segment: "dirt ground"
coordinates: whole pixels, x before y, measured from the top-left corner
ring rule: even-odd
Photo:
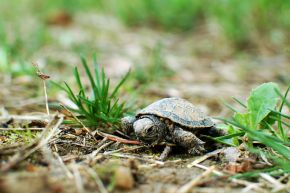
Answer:
[[[76,14],[72,23],[68,26],[51,26],[49,32],[53,38],[50,44],[34,53],[32,59],[37,61],[42,70],[51,76],[50,80],[73,82],[72,70],[73,66],[80,63],[78,55],[70,51],[70,47],[87,46],[88,53],[97,52],[99,63],[103,65],[108,76],[112,79],[113,83],[125,74],[130,68],[135,70],[136,64],[147,65],[153,50],[158,43],[162,44],[161,58],[175,74],[170,77],[162,77],[154,82],[149,82],[147,87],[138,93],[122,91],[122,100],[134,104],[136,110],[158,99],[165,97],[179,97],[187,99],[211,116],[228,116],[230,112],[223,104],[223,100],[233,103],[230,98],[234,96],[244,101],[253,87],[265,82],[271,81],[280,83],[282,87],[286,87],[289,82],[290,67],[287,53],[273,53],[269,50],[263,49],[251,53],[235,54],[231,46],[220,39],[216,39],[217,31],[210,26],[202,26],[197,32],[179,34],[151,30],[142,28],[128,29],[111,17],[92,13]],[[236,181],[230,179],[222,153],[214,155],[200,162],[198,166],[188,167],[190,163],[203,156],[194,157],[179,149],[175,149],[170,155],[169,159],[163,162],[157,160],[163,147],[150,148],[139,145],[129,145],[103,138],[94,133],[98,137],[95,141],[88,133],[82,130],[68,127],[62,124],[57,128],[53,128],[61,118],[60,114],[57,118],[50,117],[53,121],[52,125],[42,139],[48,140],[44,145],[36,140],[42,131],[26,132],[25,137],[20,137],[21,133],[12,134],[12,131],[0,131],[0,166],[9,168],[8,172],[2,172],[0,178],[0,192],[7,193],[23,192],[27,193],[48,192],[58,193],[73,192],[81,193],[86,192],[150,192],[154,193],[179,192],[266,192],[270,190],[265,186],[259,186],[258,182]],[[24,114],[33,118],[45,117],[45,109],[42,83],[34,76],[23,76],[12,78],[6,74],[0,74],[0,80],[0,125],[8,122],[10,116],[19,115],[13,119],[14,128],[29,124],[36,128],[47,126],[48,121],[44,119],[33,121],[29,119],[23,118]],[[67,101],[65,95],[49,85],[48,90],[49,102],[54,103]],[[183,187],[191,183],[192,187],[185,191]],[[51,114],[55,114],[56,110],[51,107]],[[19,160],[19,156],[24,156],[25,160]],[[205,173],[209,167],[210,174]]]

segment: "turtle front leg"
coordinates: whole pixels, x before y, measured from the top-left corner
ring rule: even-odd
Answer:
[[[164,161],[168,156],[172,149],[172,147],[168,145],[167,144],[159,158],[159,160]]]
[[[213,126],[212,127],[208,129],[207,133],[211,136],[216,137],[227,135],[227,132],[224,130],[216,128],[218,127]]]
[[[121,119],[122,129],[125,134],[129,135],[133,132],[134,132],[133,124],[136,120],[137,119],[133,116],[127,116]]]
[[[176,144],[188,149],[188,152],[191,154],[195,155],[199,155],[203,153],[205,151],[204,146],[204,142],[198,138],[192,133],[188,131],[186,131],[181,128],[177,126],[175,126],[175,127],[172,131],[172,139]]]

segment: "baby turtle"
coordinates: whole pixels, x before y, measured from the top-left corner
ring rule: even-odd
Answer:
[[[138,139],[143,143],[154,146],[163,142],[168,143],[172,143],[187,149],[190,154],[199,155],[205,151],[204,146],[204,142],[195,136],[202,130],[209,134],[214,133],[219,133],[215,126],[214,122],[199,109],[189,102],[180,98],[165,98],[155,102],[141,110],[133,117],[129,116],[122,119],[123,127],[128,131],[133,131]],[[161,157],[164,158],[169,153],[170,149],[167,145]]]

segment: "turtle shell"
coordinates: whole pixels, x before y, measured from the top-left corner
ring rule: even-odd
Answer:
[[[154,115],[171,120],[171,121],[187,128],[206,128],[214,126],[214,124],[212,120],[203,113],[200,109],[196,107],[191,103],[186,100],[178,98],[165,98],[151,104],[138,112],[136,117],[144,115]]]

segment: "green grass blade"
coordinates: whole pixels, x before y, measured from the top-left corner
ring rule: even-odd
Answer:
[[[287,100],[286,100],[290,87],[290,85],[289,85],[287,90],[286,91],[284,95],[284,97],[282,97],[282,102],[279,108],[280,115],[277,117],[279,117],[278,120],[278,127],[282,136],[284,141],[288,140],[288,138],[285,133],[282,125],[282,120],[281,116],[283,107],[286,101],[287,103]],[[281,94],[279,90],[278,89],[274,90],[279,94],[280,97],[281,95]]]
[[[65,83],[65,84],[68,90],[66,91],[68,91],[67,94],[68,94],[70,99],[77,105],[80,110],[80,114],[81,113],[88,115],[89,115],[89,114],[83,106],[83,105],[79,97],[76,96],[66,82]]]
[[[240,174],[237,174],[230,177],[231,178],[250,178],[259,177],[261,173],[268,173],[274,171],[276,171],[280,168],[276,166],[277,167],[265,168],[267,169],[256,170],[252,172],[248,172]]]
[[[290,116],[284,114],[278,111],[272,109],[268,109],[271,111],[277,114],[282,116],[283,117],[288,118],[286,119],[290,119]]]
[[[237,132],[239,133],[235,133],[231,134],[218,137],[213,138],[219,140],[229,139],[235,137],[242,136],[246,133],[244,132]]]
[[[276,93],[280,96],[282,100],[282,104],[280,105],[280,109],[278,110],[281,110],[281,107],[282,109],[285,103],[290,109],[290,102],[287,101],[287,96],[289,92],[290,88],[290,85],[289,85],[283,97],[282,93],[277,89],[275,89]]]
[[[64,83],[67,88],[68,93],[67,91],[68,94],[70,99],[73,100],[74,103],[78,103],[78,100],[76,96],[73,92],[69,86],[65,81]]]
[[[84,88],[80,79],[79,73],[77,67],[75,67],[73,71],[74,76],[75,78],[80,91],[82,92],[80,92],[84,97]]]
[[[235,97],[232,97],[233,101],[234,100],[242,106],[242,107],[247,108],[247,106],[241,101]]]
[[[64,91],[67,92],[67,89],[63,86],[62,85],[51,80],[50,83],[51,83],[55,86]]]
[[[248,136],[255,140],[256,140],[270,147],[276,151],[281,155],[285,157],[286,159],[290,161],[290,151],[288,147],[283,145],[284,142],[279,139],[275,138],[260,131],[255,131],[257,130],[250,129],[234,121],[229,120],[225,119],[220,119],[226,122],[242,129],[246,132],[247,132]]]
[[[283,141],[283,137],[278,134],[276,130],[272,127],[273,126],[268,123],[266,121],[265,123],[269,128],[270,130],[276,137],[281,138],[282,138]]]
[[[130,72],[129,70],[126,74],[117,85],[114,89],[111,95],[110,94],[110,98],[116,97],[115,96],[116,94],[120,88],[128,78],[130,74]]]
[[[283,124],[289,128],[290,128],[290,124],[285,122],[285,121],[282,120],[278,118],[271,116],[270,115],[271,118],[281,123],[282,124]]]
[[[90,70],[87,63],[86,59],[82,56],[81,57],[82,64],[85,69],[87,75],[90,81],[92,89],[94,90],[96,89],[96,85]]]
[[[98,88],[100,88],[100,77],[99,66],[97,62],[96,54],[94,54],[93,59],[93,65],[95,73],[95,77],[96,83]]]
[[[211,136],[203,135],[205,137],[216,142],[226,145],[235,147],[238,146],[232,143],[229,143],[225,141],[212,137]]]
[[[222,99],[222,103],[231,110],[236,113],[239,111],[232,106],[223,100]]]

